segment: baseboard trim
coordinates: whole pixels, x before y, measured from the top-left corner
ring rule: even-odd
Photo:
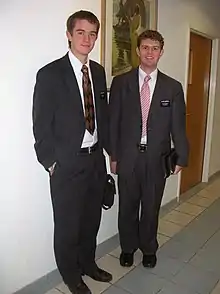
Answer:
[[[56,269],[51,272],[28,285],[14,293],[15,294],[43,294],[55,287],[60,283],[62,282],[62,278],[60,274],[59,273],[58,269]],[[117,234],[112,237],[101,243],[97,246],[96,255],[96,259],[100,258],[108,253],[112,251],[119,246],[119,241],[118,234]]]
[[[214,174],[209,177],[209,181],[208,182],[209,184],[216,180],[216,179],[220,177],[220,171],[215,172]]]
[[[58,270],[56,269],[46,275],[38,279],[32,283],[28,285],[14,293],[15,294],[43,294],[47,292],[55,287],[60,283],[62,282],[62,278],[60,275]]]

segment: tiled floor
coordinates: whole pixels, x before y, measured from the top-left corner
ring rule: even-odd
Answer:
[[[136,252],[134,266],[130,268],[124,268],[119,265],[119,261],[120,247],[117,248],[97,261],[98,265],[113,274],[113,281],[110,283],[97,283],[86,276],[85,281],[90,288],[93,294],[157,294],[220,294],[220,189],[220,179],[217,179],[204,189],[179,205],[160,219],[158,233],[158,239],[160,246],[158,253],[158,261],[157,266],[153,269],[147,269],[142,266],[141,262],[142,256],[140,252]],[[71,294],[63,283],[45,294]]]

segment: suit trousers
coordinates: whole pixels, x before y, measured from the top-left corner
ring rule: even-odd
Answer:
[[[60,273],[64,281],[67,285],[74,286],[78,284],[83,273],[87,274],[93,272],[96,267],[95,258],[96,240],[101,218],[103,192],[106,175],[105,159],[102,150],[97,150],[91,154],[79,154],[74,164],[68,166],[57,163],[54,173],[50,178],[52,203],[53,207],[54,223],[54,249],[56,262]]]
[[[155,254],[158,248],[157,236],[158,222],[158,217],[165,184],[165,181],[159,159],[158,162],[152,163],[147,151],[143,152],[139,152],[137,158],[133,171],[129,174],[124,175],[119,173],[118,181],[119,185],[119,218],[118,222],[120,242],[121,246],[123,252],[128,253],[135,252],[138,248],[145,254]]]

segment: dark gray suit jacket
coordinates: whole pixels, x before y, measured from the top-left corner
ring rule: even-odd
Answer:
[[[74,164],[81,146],[85,130],[85,122],[81,98],[79,89],[75,75],[67,54],[63,57],[47,65],[39,70],[34,91],[33,108],[33,128],[35,140],[35,148],[38,160],[47,170],[54,162],[58,162],[66,164]],[[109,137],[108,116],[107,93],[105,73],[104,68],[94,61],[90,61],[90,66],[94,90],[99,148],[105,148],[109,153]]]
[[[158,71],[157,81],[152,99],[148,118],[147,129],[147,140],[148,150],[147,155],[149,159],[149,168],[162,167],[162,155],[170,151],[171,147],[171,137],[174,143],[174,146],[178,155],[178,160],[177,164],[181,166],[186,166],[188,158],[188,145],[185,127],[186,123],[185,118],[185,107],[184,96],[181,84],[172,78]],[[133,168],[139,151],[137,147],[141,140],[141,133],[142,127],[139,85],[138,68],[114,78],[111,86],[110,97],[110,147],[112,160],[117,161],[117,169],[118,173],[125,173],[130,172]]]

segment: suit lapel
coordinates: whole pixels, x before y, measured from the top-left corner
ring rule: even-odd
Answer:
[[[95,70],[94,64],[91,60],[90,62],[90,67],[92,79],[93,88],[94,96],[95,104],[98,108],[98,87],[97,83],[99,79],[98,77],[98,73],[97,70]]]
[[[141,109],[140,98],[139,81],[139,71],[137,67],[130,72],[130,75],[128,81],[129,86],[129,90],[132,94],[132,101],[133,103],[132,108],[133,106],[135,110],[138,111],[140,120],[141,118]]]
[[[160,71],[158,70],[157,80],[156,83],[150,107],[148,118],[148,125],[150,124],[153,116],[153,113],[156,108],[159,105],[161,97],[161,87],[163,82],[162,77],[162,75]]]
[[[95,67],[95,65],[93,61],[90,61],[90,66],[92,82],[94,95],[95,106],[96,116],[97,129],[99,130],[98,124],[100,119],[100,105],[99,101],[100,97],[100,92],[98,86],[99,77],[98,73],[99,73]]]
[[[84,116],[81,98],[80,92],[76,78],[75,74],[69,59],[68,54],[66,54],[62,59],[62,69],[61,73],[68,88],[70,93],[70,99],[73,104],[74,102],[74,106],[78,109],[80,114],[82,117],[83,118]]]

